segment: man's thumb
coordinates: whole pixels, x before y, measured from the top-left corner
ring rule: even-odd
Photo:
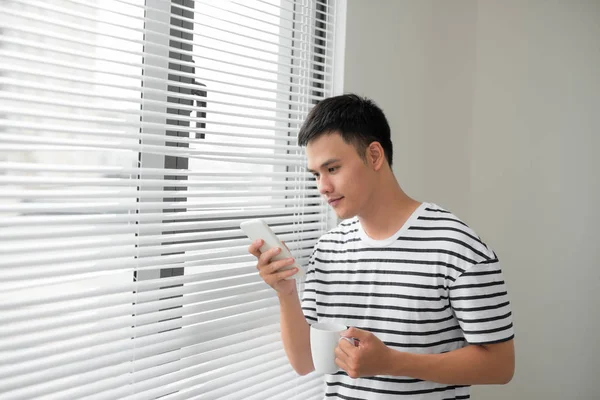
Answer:
[[[350,327],[349,329],[344,332],[343,331],[343,336],[347,337],[351,337],[360,340],[366,338],[369,333],[370,332],[366,331],[353,327]]]

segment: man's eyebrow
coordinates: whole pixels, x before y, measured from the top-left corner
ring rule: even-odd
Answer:
[[[322,163],[320,167],[322,168],[327,166],[333,163],[341,161],[338,159],[330,159]],[[315,171],[309,168],[307,168],[307,171],[311,173],[314,173]]]

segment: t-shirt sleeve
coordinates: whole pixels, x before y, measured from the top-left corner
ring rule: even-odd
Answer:
[[[460,275],[450,287],[450,303],[467,342],[471,344],[490,344],[511,340],[514,336],[514,330],[512,320],[512,314],[506,286],[498,259],[494,259],[474,265]]]
[[[302,298],[301,305],[305,318],[309,324],[312,324],[318,322],[316,298],[316,274],[315,259],[316,247],[309,259],[306,270],[305,279],[302,288],[301,296]]]

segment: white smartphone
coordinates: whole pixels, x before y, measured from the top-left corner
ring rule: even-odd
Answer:
[[[259,239],[263,239],[264,243],[259,250],[263,253],[272,248],[277,247],[281,249],[281,252],[271,259],[274,261],[281,260],[287,258],[293,257],[288,249],[279,239],[271,229],[266,222],[261,219],[254,219],[245,221],[240,224],[240,227],[249,238],[253,241]],[[282,268],[278,271],[284,271],[295,267],[298,268],[298,272],[287,279],[298,279],[304,277],[304,272],[302,268],[295,263],[293,264]]]

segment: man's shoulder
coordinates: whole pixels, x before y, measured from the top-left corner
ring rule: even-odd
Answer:
[[[418,225],[426,227],[429,226],[433,228],[440,227],[440,228],[447,227],[454,227],[459,228],[471,234],[475,234],[474,230],[465,222],[451,211],[434,203],[423,203],[422,211],[417,219]]]
[[[450,211],[434,203],[425,203],[423,210],[410,229],[413,234],[427,238],[443,240],[448,243],[452,243],[455,248],[462,251],[471,250],[476,254],[484,259],[497,258],[494,252],[488,245],[466,222]]]

